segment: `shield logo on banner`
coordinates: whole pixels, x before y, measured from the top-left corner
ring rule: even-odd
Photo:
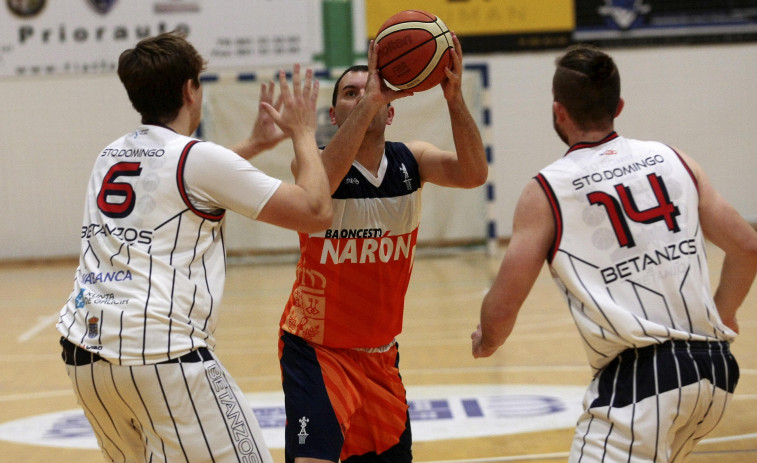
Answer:
[[[26,18],[35,16],[46,6],[46,0],[6,0],[6,4],[8,8],[14,15]]]
[[[650,12],[653,7],[649,4],[644,4],[644,0],[605,0],[605,5],[598,7],[598,13],[603,16],[609,21],[622,30],[628,30],[635,26],[638,26],[642,20],[642,17]]]
[[[95,9],[98,13],[103,14],[107,14],[113,7],[117,0],[87,0],[87,3]]]

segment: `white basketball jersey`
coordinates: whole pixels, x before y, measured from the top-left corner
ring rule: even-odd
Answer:
[[[567,298],[571,312],[584,343],[590,364],[598,371],[625,349],[663,342],[669,339],[710,341],[715,340],[732,340],[735,334],[722,323],[712,298],[702,232],[698,219],[698,191],[695,177],[675,151],[664,144],[627,139],[612,133],[606,139],[594,144],[575,144],[564,157],[542,170],[537,177],[553,208],[556,226],[556,238],[548,260],[557,285]]]
[[[187,184],[184,172],[189,155],[202,158],[222,169],[238,160],[240,165],[251,166],[235,154],[219,146],[180,135],[166,128],[154,126],[144,126],[120,138],[103,150],[95,163],[88,187],[81,236],[81,254],[73,291],[62,311],[58,329],[70,341],[98,354],[115,364],[133,365],[154,363],[177,357],[200,347],[215,347],[214,331],[225,280],[224,209],[212,204],[200,210],[191,203],[196,192]],[[248,201],[261,208],[281,182],[251,168],[257,185]],[[240,188],[240,194],[249,195]]]

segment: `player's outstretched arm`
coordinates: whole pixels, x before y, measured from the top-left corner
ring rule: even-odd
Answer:
[[[320,156],[315,137],[316,129],[316,104],[319,87],[318,82],[313,80],[313,74],[311,68],[306,71],[304,84],[301,80],[299,64],[294,66],[292,89],[289,89],[284,71],[279,72],[279,80],[281,91],[281,112],[268,101],[261,101],[261,111],[265,111],[286,136],[291,138],[298,167],[294,184],[282,183],[258,216],[259,220],[283,227],[308,233],[324,230],[330,225],[332,217],[331,201],[328,180]]]
[[[480,323],[476,331],[472,333],[472,353],[475,358],[487,357],[493,354],[506,340],[513,330],[517,315],[539,274],[554,240],[555,227],[550,206],[544,193],[536,181],[532,180],[525,188],[517,204],[513,222],[513,234],[497,275],[481,306]]]
[[[347,173],[356,156],[371,122],[381,107],[386,106],[396,99],[412,95],[412,91],[396,91],[388,88],[378,73],[377,64],[378,46],[372,40],[369,45],[368,56],[368,76],[364,91],[361,96],[357,90],[347,88],[346,92],[357,92],[338,96],[338,101],[342,98],[358,98],[358,102],[323,151],[322,155],[325,168],[329,178],[332,193],[337,189],[341,181]]]
[[[281,94],[274,103],[274,96],[275,86],[272,81],[267,83],[262,83],[259,98],[259,110],[250,135],[247,139],[231,147],[231,149],[245,159],[249,159],[256,155],[273,148],[283,140],[288,137],[276,124],[273,119],[267,111],[262,110],[261,103],[267,103],[277,110],[281,110]]]
[[[456,152],[444,151],[425,141],[414,141],[407,144],[418,160],[422,180],[442,186],[464,188],[475,188],[485,183],[488,176],[488,166],[482,138],[478,128],[463,98],[461,87],[462,75],[462,51],[457,35],[452,34],[455,47],[451,55],[452,59],[451,66],[445,69],[446,77],[441,84],[447,103]]]

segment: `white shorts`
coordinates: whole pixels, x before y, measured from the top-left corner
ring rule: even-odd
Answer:
[[[76,355],[70,355],[71,344],[66,362],[66,369],[80,404],[95,433],[99,445],[108,461],[130,463],[135,462],[203,462],[230,463],[234,462],[273,463],[254,414],[243,393],[212,352],[206,349],[197,350],[171,362],[141,366],[118,366],[94,356],[89,363],[81,365],[83,350],[77,348]]]
[[[577,424],[569,459],[570,463],[616,463],[684,462],[698,442],[718,425],[731,398],[739,377],[739,368],[726,342],[703,342],[669,341],[665,343],[625,351],[610,363],[592,382],[584,397],[584,411]]]

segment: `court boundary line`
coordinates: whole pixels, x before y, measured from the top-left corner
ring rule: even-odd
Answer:
[[[568,458],[570,452],[558,452],[554,453],[532,454],[469,459],[447,460],[437,460],[422,462],[418,463],[498,463],[527,461],[544,460],[554,460]],[[743,440],[757,439],[757,433],[751,433],[742,435],[726,436],[705,439],[699,442],[697,446],[702,445]],[[757,448],[751,449],[741,449],[702,451],[694,451],[691,455],[702,455],[723,454],[721,455],[748,453],[757,453]]]

